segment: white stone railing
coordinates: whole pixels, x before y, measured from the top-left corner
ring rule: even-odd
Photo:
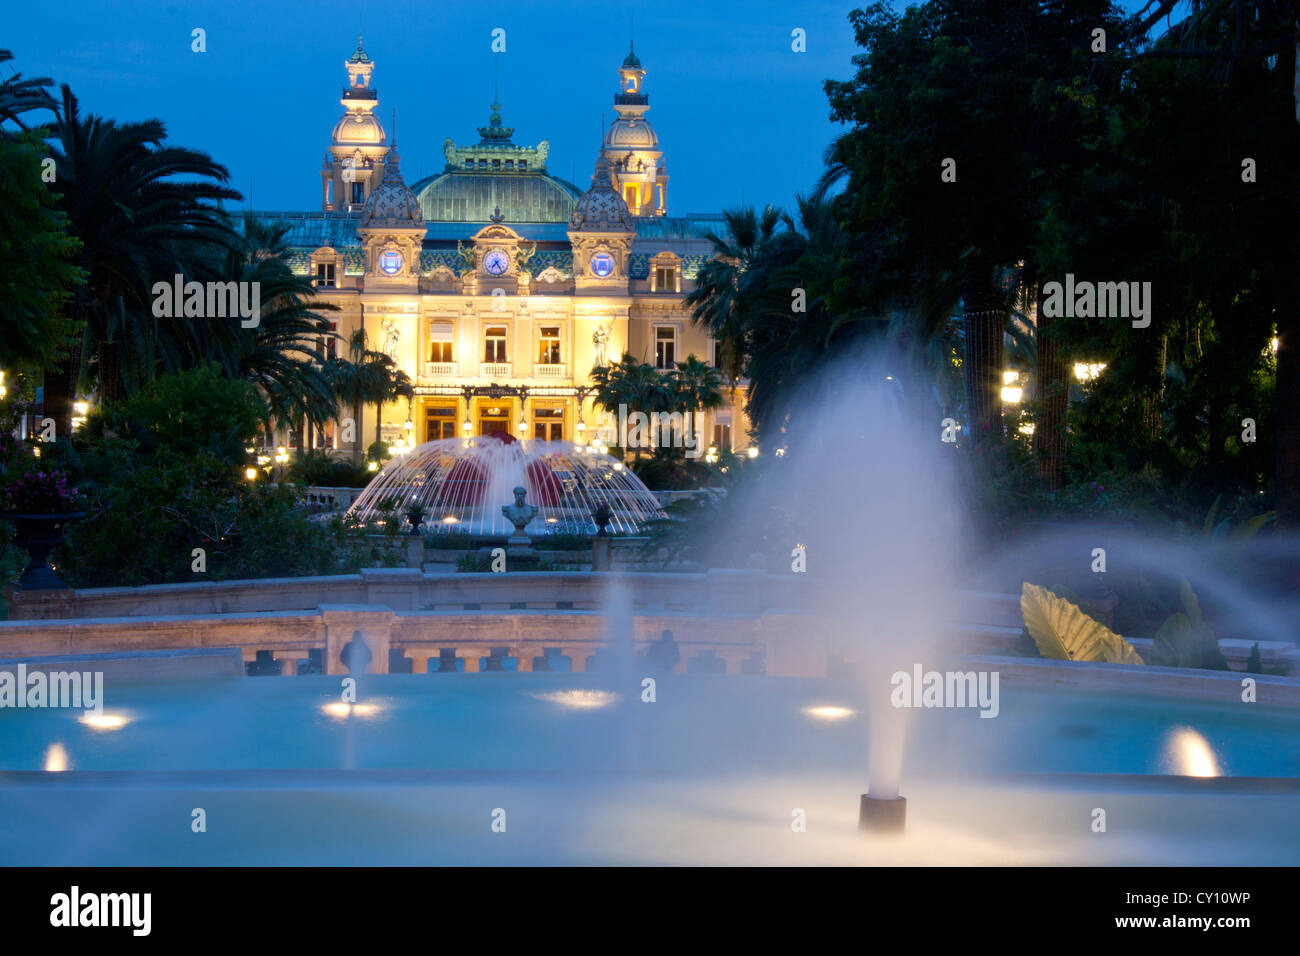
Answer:
[[[429,378],[437,378],[454,377],[457,373],[457,363],[453,362],[427,362],[423,364],[422,376]]]
[[[562,379],[566,377],[566,366],[561,363],[535,363],[533,373],[535,378],[558,379]]]
[[[509,378],[512,374],[512,365],[509,363],[480,363],[479,370],[480,377],[492,379],[501,378]]]
[[[316,486],[307,486],[303,491],[303,499],[309,503],[321,506],[323,510],[331,512],[343,512],[350,508],[354,501],[364,492],[363,488]]]

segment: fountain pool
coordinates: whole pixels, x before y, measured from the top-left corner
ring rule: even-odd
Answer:
[[[911,808],[905,837],[869,840],[857,834],[855,800],[866,766],[867,711],[858,682],[672,675],[657,678],[655,703],[642,703],[640,676],[624,682],[595,674],[363,675],[355,707],[339,702],[339,678],[319,676],[119,687],[95,723],[70,710],[1,711],[0,811],[27,824],[0,832],[0,862],[110,864],[567,863],[1296,863],[1300,851],[1300,710],[1054,690],[1004,687],[998,719],[982,720],[973,709],[939,709],[911,715],[905,771]],[[193,834],[189,822],[196,806],[207,813],[208,834]],[[1107,833],[1090,828],[1096,807],[1108,814]],[[506,833],[490,828],[495,810],[505,810]]]

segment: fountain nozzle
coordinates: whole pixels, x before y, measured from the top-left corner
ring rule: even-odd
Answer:
[[[883,835],[901,835],[905,830],[906,807],[906,798],[899,796],[884,798],[876,798],[868,794],[862,794],[860,800],[859,831]]]

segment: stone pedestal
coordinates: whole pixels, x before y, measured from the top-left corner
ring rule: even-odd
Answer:
[[[609,572],[612,568],[612,538],[596,536],[592,540],[592,572]]]
[[[540,560],[538,552],[532,547],[530,538],[526,535],[513,535],[506,541],[506,565],[507,571],[535,570]]]
[[[31,589],[21,589],[9,586],[4,588],[4,595],[10,620],[36,620],[63,619],[73,617],[74,589],[66,587]]]
[[[405,541],[405,567],[422,570],[424,561],[424,539],[422,535],[409,535]]]

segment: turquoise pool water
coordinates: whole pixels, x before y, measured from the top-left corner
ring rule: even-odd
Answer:
[[[362,677],[355,708],[341,703],[339,677],[315,676],[108,687],[103,720],[91,724],[74,710],[0,710],[0,771],[217,771],[231,769],[346,769],[601,772],[625,766],[680,773],[855,771],[866,764],[867,725],[861,690],[851,683],[820,680],[689,676],[659,678],[654,703],[642,702],[639,677],[623,688],[592,674],[471,674]],[[999,716],[981,719],[975,709],[910,710],[905,773],[976,775],[1018,773],[1202,774],[1245,777],[1300,777],[1300,711],[1097,694],[1002,689]]]

